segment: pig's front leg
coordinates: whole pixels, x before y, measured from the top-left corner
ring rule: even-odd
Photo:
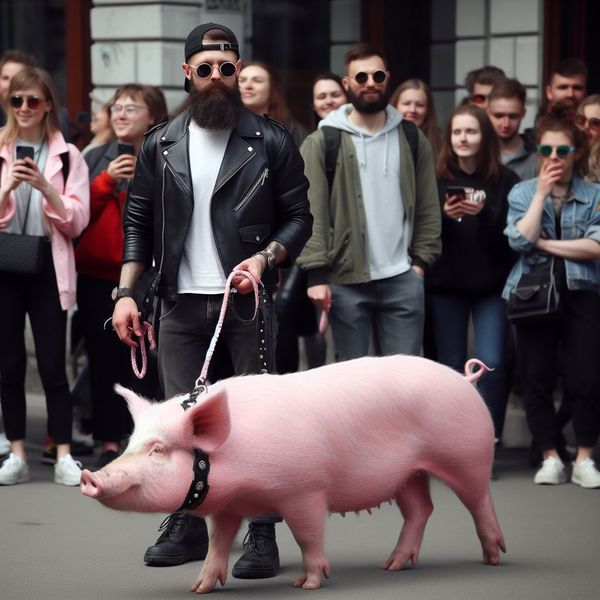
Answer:
[[[299,502],[282,512],[283,517],[290,528],[302,552],[303,562],[303,572],[299,578],[294,581],[294,587],[302,587],[306,589],[318,589],[321,584],[321,575],[329,578],[329,564],[324,552],[323,544],[326,504],[324,496],[320,494],[318,496],[302,497]]]
[[[235,536],[240,527],[242,518],[228,514],[220,513],[211,517],[210,522],[209,549],[199,576],[192,587],[192,591],[201,594],[213,591],[218,580],[223,587],[227,578],[229,553]]]

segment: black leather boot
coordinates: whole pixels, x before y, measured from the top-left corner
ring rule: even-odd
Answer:
[[[244,552],[232,569],[232,575],[236,578],[249,579],[270,578],[278,574],[280,567],[278,547],[275,538],[275,525],[271,523],[264,524],[250,522],[248,531],[243,543]]]
[[[158,528],[162,532],[155,544],[147,549],[143,561],[150,566],[171,566],[183,564],[190,561],[204,559],[208,550],[208,534],[205,519],[185,514],[175,513],[168,516]]]

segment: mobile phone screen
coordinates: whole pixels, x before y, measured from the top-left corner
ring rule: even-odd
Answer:
[[[28,157],[32,159],[34,158],[34,148],[31,146],[16,146],[16,159],[24,159]]]
[[[462,197],[462,198],[466,198],[466,193],[464,189],[464,188],[457,186],[450,186],[447,188],[447,192],[448,196],[456,195]]]
[[[117,149],[118,153],[118,155],[124,155],[122,154],[130,155],[134,155],[135,153],[135,149],[133,144],[127,143],[118,143]]]

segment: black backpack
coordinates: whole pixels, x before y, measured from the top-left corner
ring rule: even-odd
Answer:
[[[323,131],[325,143],[325,169],[328,182],[329,191],[331,192],[332,185],[335,174],[337,157],[339,149],[341,136],[341,131],[334,127],[328,126],[324,126],[320,129]],[[416,170],[418,155],[418,131],[417,127],[413,122],[403,119],[401,123],[408,143],[411,150],[412,157],[415,170]]]

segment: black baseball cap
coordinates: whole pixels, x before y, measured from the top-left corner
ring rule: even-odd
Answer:
[[[198,52],[208,50],[214,50],[231,51],[235,52],[239,60],[239,45],[236,37],[232,30],[225,26],[212,22],[196,26],[188,35],[185,42],[184,56],[186,64],[191,56]],[[212,42],[204,43],[203,38],[206,33],[213,30],[218,30],[222,31],[227,42]],[[184,87],[185,91],[189,93],[189,79],[185,78]]]

